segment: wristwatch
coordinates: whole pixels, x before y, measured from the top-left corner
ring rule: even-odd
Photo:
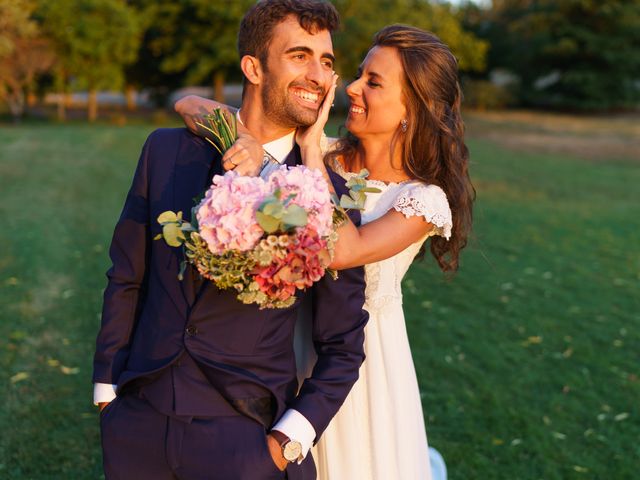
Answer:
[[[281,448],[283,457],[290,463],[297,461],[301,455],[302,451],[302,446],[299,441],[290,439],[287,435],[277,430],[273,430],[269,433],[277,440]]]

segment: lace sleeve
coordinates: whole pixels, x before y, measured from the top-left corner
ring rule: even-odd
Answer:
[[[410,184],[410,186],[402,191],[394,201],[393,208],[407,217],[416,216],[423,216],[425,220],[435,226],[434,230],[428,236],[435,235],[442,236],[448,240],[451,236],[452,222],[452,218],[450,209],[446,195],[442,189],[436,185]]]

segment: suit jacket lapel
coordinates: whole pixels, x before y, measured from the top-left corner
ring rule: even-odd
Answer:
[[[199,197],[210,184],[213,175],[222,173],[222,169],[219,156],[212,147],[199,137],[189,135],[181,143],[175,165],[174,180],[174,198],[173,202],[175,211],[183,211],[183,218],[190,221],[195,198]],[[184,274],[184,279],[180,282],[182,293],[188,305],[192,306],[196,299],[194,275],[199,275],[192,266],[188,265]],[[174,249],[180,263],[184,258],[181,250]]]
[[[290,167],[302,164],[301,154],[299,146],[296,143],[293,148],[283,163]]]

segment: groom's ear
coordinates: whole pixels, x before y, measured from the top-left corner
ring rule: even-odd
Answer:
[[[242,57],[240,62],[240,66],[246,79],[252,84],[257,85],[261,83],[262,77],[262,70],[260,62],[258,58],[248,55]]]

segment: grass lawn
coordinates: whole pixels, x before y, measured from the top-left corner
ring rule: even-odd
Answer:
[[[404,285],[408,326],[420,383],[430,443],[441,451],[449,465],[449,479],[637,479],[640,430],[640,381],[640,260],[639,163],[626,160],[589,161],[546,153],[519,152],[476,137],[470,143],[478,199],[475,212],[475,234],[463,256],[462,269],[453,279],[444,279],[429,259],[414,265]],[[146,125],[125,126],[44,125],[0,128],[0,213],[4,221],[0,236],[0,479],[101,479],[97,413],[91,402],[91,363],[108,261],[106,250],[143,141],[153,127]]]

